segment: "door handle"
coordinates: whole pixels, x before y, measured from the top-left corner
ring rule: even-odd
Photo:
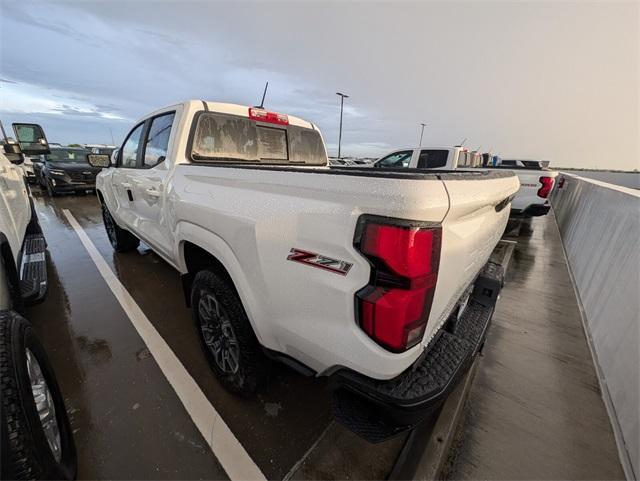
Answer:
[[[152,197],[160,197],[160,193],[157,189],[153,188],[150,188],[146,189],[147,196],[148,195]]]

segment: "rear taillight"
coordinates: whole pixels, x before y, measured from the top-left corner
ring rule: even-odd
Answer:
[[[417,344],[422,340],[430,312],[436,285],[440,257],[441,239],[441,226],[379,217],[363,216],[360,220],[356,233],[355,246],[370,261],[372,270],[369,284],[355,294],[359,326],[375,341],[387,349],[396,352],[402,352]]]
[[[542,198],[547,198],[551,191],[554,183],[554,179],[550,177],[540,177],[539,180],[542,186],[538,189],[537,195]]]
[[[251,107],[249,110],[249,117],[254,120],[271,123],[282,125],[289,125],[289,120],[287,115],[274,112],[267,111],[261,108]]]

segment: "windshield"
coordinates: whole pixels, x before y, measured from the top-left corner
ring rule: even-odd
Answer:
[[[56,163],[58,162],[63,163],[87,163],[87,154],[91,152],[84,149],[74,148],[63,148],[61,149],[51,149],[50,154],[44,155],[47,161]]]
[[[379,160],[374,164],[374,167],[379,168],[408,168],[414,151],[409,150],[407,151],[395,152],[386,156]]]
[[[323,141],[318,131],[293,125],[273,125],[238,116],[205,112],[197,117],[195,130],[193,136],[191,158],[196,161],[207,162],[241,161],[256,163],[287,164],[327,165],[327,158]]]

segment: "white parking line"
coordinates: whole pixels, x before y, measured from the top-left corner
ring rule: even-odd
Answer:
[[[188,413],[231,480],[266,480],[265,476],[246,451],[179,360],[151,323],[144,313],[113,272],[90,239],[68,209],[62,210],[103,278],[120,304]]]

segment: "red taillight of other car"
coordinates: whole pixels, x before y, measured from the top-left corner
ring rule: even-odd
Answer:
[[[356,247],[370,261],[372,268],[370,283],[356,294],[356,301],[359,326],[376,342],[392,352],[402,352],[416,345],[422,340],[429,316],[436,286],[439,265],[441,245],[441,227],[436,225],[369,216],[364,216],[360,219],[355,242]]]
[[[542,198],[547,198],[552,190],[554,183],[554,179],[550,177],[540,177],[538,181],[542,184],[537,193],[538,196]]]

